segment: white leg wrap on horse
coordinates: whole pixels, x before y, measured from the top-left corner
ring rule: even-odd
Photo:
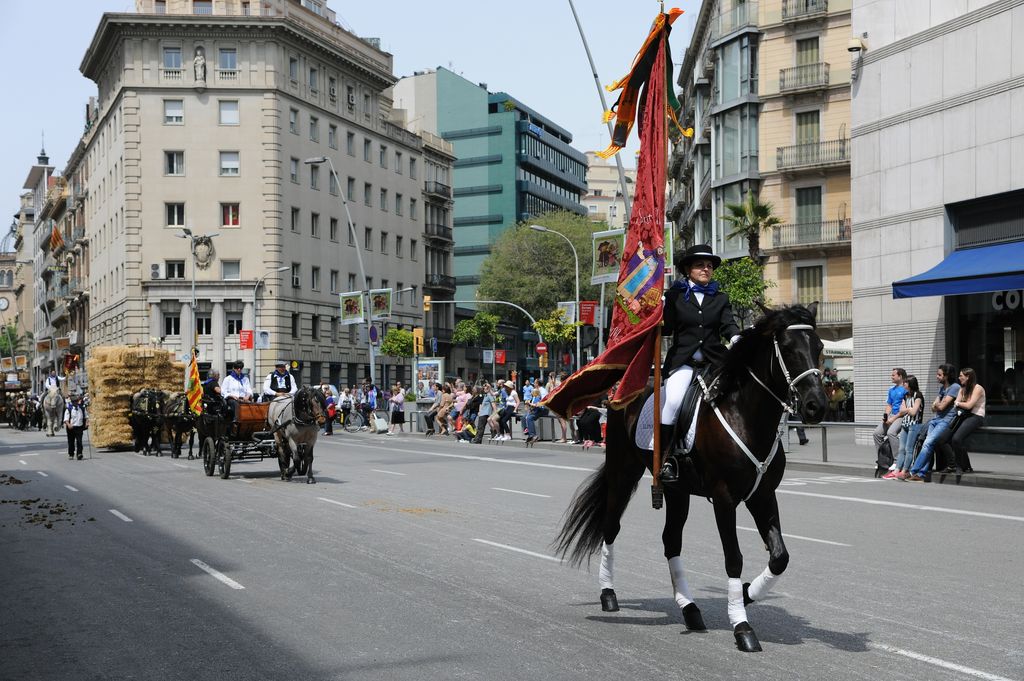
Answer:
[[[739,623],[747,621],[743,597],[743,590],[742,581],[737,578],[730,578],[728,581],[728,614],[731,627],[735,628]]]
[[[767,566],[762,573],[751,583],[748,592],[750,599],[755,601],[759,600],[769,592],[780,575],[773,574]]]
[[[601,560],[599,575],[600,588],[604,589],[613,589],[613,565],[614,555],[613,546],[603,543],[602,545]]]
[[[668,564],[672,581],[675,599],[679,607],[683,608],[693,602],[692,598],[685,575],[684,566],[681,556],[676,556],[668,560]]]

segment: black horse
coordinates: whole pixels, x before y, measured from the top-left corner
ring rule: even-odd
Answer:
[[[677,602],[688,630],[705,630],[702,615],[690,595],[681,558],[682,531],[688,515],[690,495],[707,497],[713,502],[716,522],[724,551],[728,585],[728,614],[738,648],[751,653],[762,649],[746,617],[745,606],[763,597],[787,567],[789,556],[783,540],[775,491],[784,474],[785,457],[779,437],[781,416],[797,404],[804,423],[820,423],[828,404],[817,367],[823,345],[815,331],[816,303],[764,311],[764,316],[751,328],[744,330],[709,383],[715,401],[701,403],[694,447],[684,462],[679,485],[665,487],[666,517],[662,539]],[[564,518],[564,524],[555,542],[560,553],[578,565],[601,551],[602,608],[607,611],[618,610],[612,571],[613,547],[623,513],[645,470],[651,470],[653,454],[634,445],[634,431],[644,400],[638,398],[623,410],[609,410],[605,463],[578,490]],[[736,508],[744,501],[770,554],[767,568],[751,583],[740,582],[743,560],[736,533]]]
[[[186,434],[188,437],[188,460],[194,459],[193,451],[196,419],[188,404],[187,394],[182,393],[178,394],[173,393],[167,396],[163,412],[163,420],[164,432],[171,447],[171,458],[180,458]]]
[[[163,391],[147,388],[139,391],[132,396],[129,417],[129,423],[132,430],[135,452],[143,452],[148,455],[155,452],[158,457],[161,453],[160,447],[165,397]]]

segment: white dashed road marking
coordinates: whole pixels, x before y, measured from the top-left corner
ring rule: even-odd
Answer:
[[[354,509],[358,507],[356,506],[337,501],[322,497],[316,497],[320,500],[332,504],[340,506],[347,508]]]
[[[232,589],[241,590],[245,589],[245,587],[236,581],[228,577],[222,573],[211,567],[204,562],[198,559],[191,559],[190,563],[192,563],[218,580],[232,588]]]
[[[376,469],[371,469],[371,471],[386,474],[400,476],[404,476],[408,474],[404,473],[398,472]]]
[[[536,497],[547,498],[551,498],[551,496],[547,495],[529,492],[509,489],[501,488],[491,488],[492,490],[524,495]]]
[[[478,538],[474,538],[473,541],[483,544],[535,557],[550,561],[561,563],[562,561],[556,557],[534,552],[527,550]]]
[[[38,474],[43,477],[48,477],[48,474],[42,471],[37,471],[37,475]]]
[[[64,485],[65,488],[73,492],[77,492],[80,491],[76,488],[70,485]]]
[[[133,522],[133,520],[124,514],[119,511],[115,509],[109,509],[109,512],[120,519],[126,522]]]
[[[784,539],[796,539],[837,546],[850,547],[853,545],[844,543],[807,537],[783,532]],[[752,528],[737,526],[738,531],[739,530],[754,532],[758,532],[757,528]]]
[[[807,492],[789,491],[779,490],[777,494],[784,494],[811,497],[876,505],[961,515],[1024,522],[1024,517],[941,507],[878,500]]]
[[[875,649],[903,656],[943,668],[961,673],[988,681],[1012,681],[1007,678],[947,661],[911,651],[882,644],[870,643],[869,645]]]

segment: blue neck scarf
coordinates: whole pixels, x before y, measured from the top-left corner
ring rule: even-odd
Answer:
[[[717,281],[712,281],[706,286],[690,282],[688,279],[680,279],[673,283],[673,288],[683,289],[683,299],[688,302],[691,295],[691,291],[701,293],[708,296],[715,296],[719,291],[719,285]]]

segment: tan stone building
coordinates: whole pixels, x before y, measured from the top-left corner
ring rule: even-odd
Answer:
[[[587,191],[581,202],[587,210],[589,220],[606,222],[610,228],[617,229],[626,228],[626,210],[615,161],[598,157],[596,152],[590,151],[585,153],[587,160]],[[623,168],[629,190],[628,196],[631,205],[635,192],[636,168]]]
[[[370,374],[365,326],[341,327],[337,293],[363,289],[362,266],[370,288],[412,289],[396,298],[391,324],[417,325],[422,318],[424,193],[422,138],[389,122],[391,102],[385,91],[394,83],[391,54],[337,26],[333,13],[320,0],[193,0],[136,0],[136,14],[105,14],[83,59],[80,71],[98,84],[97,121],[83,145],[86,238],[89,246],[89,344],[155,342],[186,354],[196,336],[202,364],[223,370],[226,361],[241,359],[263,377],[278,358],[302,363],[301,380],[351,384]],[[408,362],[377,357],[377,380],[408,378]],[[260,351],[238,349],[241,330],[269,330],[270,348]],[[330,157],[338,176],[333,177],[328,164],[306,164],[316,157]],[[355,230],[350,230],[343,198],[347,201]],[[195,327],[193,323],[193,278],[195,282]]]

